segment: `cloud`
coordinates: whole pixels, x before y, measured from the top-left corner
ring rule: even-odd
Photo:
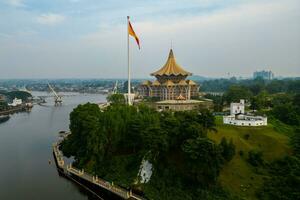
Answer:
[[[25,5],[23,2],[23,0],[7,0],[7,3],[12,6],[17,7],[24,7]]]
[[[43,14],[37,17],[37,22],[44,25],[55,25],[63,22],[64,20],[65,22],[65,16],[59,14],[49,13],[47,14]]]
[[[126,77],[127,41],[126,16],[129,12],[132,17],[132,24],[140,39],[142,49],[138,50],[134,40],[130,38],[132,62],[132,77],[145,77],[163,65],[166,59],[172,39],[175,56],[179,63],[188,71],[201,75],[216,77],[224,77],[228,74],[239,76],[249,76],[257,69],[271,69],[276,75],[293,76],[300,76],[300,37],[300,27],[299,20],[300,14],[297,9],[300,4],[299,0],[262,0],[244,1],[230,0],[230,4],[217,4],[222,0],[212,0],[218,5],[210,5],[210,0],[189,0],[189,5],[184,4],[184,10],[181,3],[166,5],[170,0],[158,2],[154,0],[149,3],[139,2],[137,6],[131,6],[115,5],[116,0],[111,3],[94,5],[94,1],[90,1],[93,5],[81,0],[76,4],[70,4],[71,0],[54,0],[46,2],[65,2],[64,6],[59,4],[60,10],[45,4],[43,9],[35,10],[11,9],[6,13],[0,13],[6,20],[0,20],[0,69],[5,73],[0,73],[0,77],[19,77],[23,78],[42,77],[83,77]],[[54,27],[50,30],[39,24],[55,24],[64,22],[64,29]],[[81,14],[70,12],[79,10]],[[50,12],[49,10],[55,13],[39,14]],[[173,0],[178,3],[182,0]],[[8,70],[5,66],[10,66]]]

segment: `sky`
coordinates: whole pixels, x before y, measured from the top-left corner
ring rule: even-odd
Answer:
[[[255,70],[272,70],[276,76],[300,76],[300,0],[165,0],[0,0],[0,79],[19,78],[127,78],[127,22],[126,15],[130,16],[132,25],[141,42],[141,50],[139,50],[133,38],[130,39],[130,58],[133,78],[148,78],[150,73],[155,71],[162,67],[166,61],[171,46],[178,63],[186,70],[191,72],[195,75],[210,77],[222,77],[235,76],[250,77]]]

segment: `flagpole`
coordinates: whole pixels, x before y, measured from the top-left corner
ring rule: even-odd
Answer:
[[[127,100],[129,105],[131,105],[131,84],[130,69],[130,59],[129,61],[130,57],[129,50],[130,50],[129,45],[129,16],[127,16],[127,57],[128,61],[127,59],[128,63],[127,61],[128,69],[128,93]]]

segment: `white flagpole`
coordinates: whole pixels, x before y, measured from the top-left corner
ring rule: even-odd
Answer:
[[[128,68],[128,93],[127,100],[129,105],[131,105],[131,84],[130,69],[130,55],[129,50],[130,52],[129,36],[129,16],[127,16],[127,34],[128,32],[127,37],[127,48],[128,64],[127,62]]]

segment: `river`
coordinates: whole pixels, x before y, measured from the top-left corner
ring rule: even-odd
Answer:
[[[79,200],[83,200],[90,199],[82,189],[72,182],[58,175],[52,155],[52,143],[58,139],[58,130],[68,130],[69,122],[69,113],[79,104],[90,102],[105,102],[106,96],[99,94],[76,94],[64,97],[64,101],[62,106],[55,107],[53,98],[46,98],[47,103],[43,106],[35,105],[30,113],[25,112],[13,114],[7,122],[0,124],[0,200],[21,200],[26,199],[35,200],[58,200],[62,199]],[[47,93],[33,92],[33,96],[40,95],[50,95]],[[51,164],[49,164],[48,160],[51,160]]]

